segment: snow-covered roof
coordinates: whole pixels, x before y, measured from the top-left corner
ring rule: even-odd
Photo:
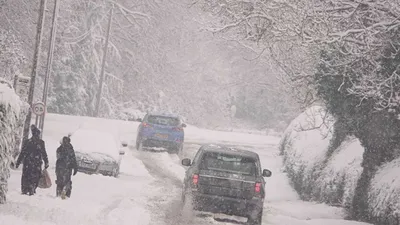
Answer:
[[[88,129],[80,129],[72,134],[71,139],[71,143],[76,151],[84,153],[92,153],[96,152],[106,154],[118,160],[119,152],[119,146],[114,136],[110,133],[96,130]]]
[[[148,115],[157,116],[162,116],[171,117],[180,118],[181,116],[177,114],[165,112],[149,112]]]

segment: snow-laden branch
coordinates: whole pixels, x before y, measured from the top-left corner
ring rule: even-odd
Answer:
[[[312,89],[313,82],[312,78],[317,63],[322,63],[334,71],[344,67],[347,74],[352,68],[359,78],[351,80],[353,86],[348,90],[349,94],[360,96],[360,99],[373,98],[380,102],[378,109],[396,105],[398,97],[396,86],[400,86],[398,72],[388,75],[379,74],[377,68],[383,55],[382,50],[387,47],[390,39],[396,39],[400,25],[400,5],[399,1],[383,0],[373,0],[369,1],[355,0],[322,0],[318,1],[306,0],[288,0],[284,1],[276,0],[265,1],[261,0],[246,1],[224,0],[199,0],[196,4],[218,16],[219,24],[206,25],[206,30],[220,34],[230,40],[235,39],[243,46],[250,46],[249,42],[254,42],[258,45],[257,54],[252,60],[258,59],[265,51],[269,51],[271,58],[280,69],[284,75],[281,80],[294,90],[297,96],[307,99],[314,95]],[[345,57],[341,60],[325,62],[315,60],[326,46],[336,46],[333,48]],[[350,76],[346,74],[339,74],[335,71],[331,76]]]
[[[132,15],[137,16],[148,19],[151,19],[151,16],[147,14],[140,12],[131,10],[124,6],[122,4],[112,0],[107,0],[110,2],[122,12],[124,13],[124,15],[128,14]]]

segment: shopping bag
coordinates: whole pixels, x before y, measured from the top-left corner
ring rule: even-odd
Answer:
[[[49,174],[47,170],[45,168],[43,171],[42,169],[41,175],[38,186],[40,188],[46,189],[51,187],[52,185],[51,179]]]

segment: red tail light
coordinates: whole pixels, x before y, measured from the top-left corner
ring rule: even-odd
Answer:
[[[255,183],[255,191],[256,193],[260,193],[261,191],[261,183]]]
[[[144,127],[151,127],[149,124],[144,122],[142,125]]]
[[[194,174],[192,178],[192,181],[194,185],[197,185],[198,184],[199,176],[196,174]]]

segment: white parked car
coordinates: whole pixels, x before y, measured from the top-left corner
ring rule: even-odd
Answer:
[[[128,145],[124,142],[121,146],[111,133],[87,129],[80,129],[74,132],[70,138],[75,151],[78,167],[78,171],[81,172],[91,174],[101,174],[107,176],[111,176],[118,177],[120,170],[120,166],[122,157],[125,153],[124,148]]]

